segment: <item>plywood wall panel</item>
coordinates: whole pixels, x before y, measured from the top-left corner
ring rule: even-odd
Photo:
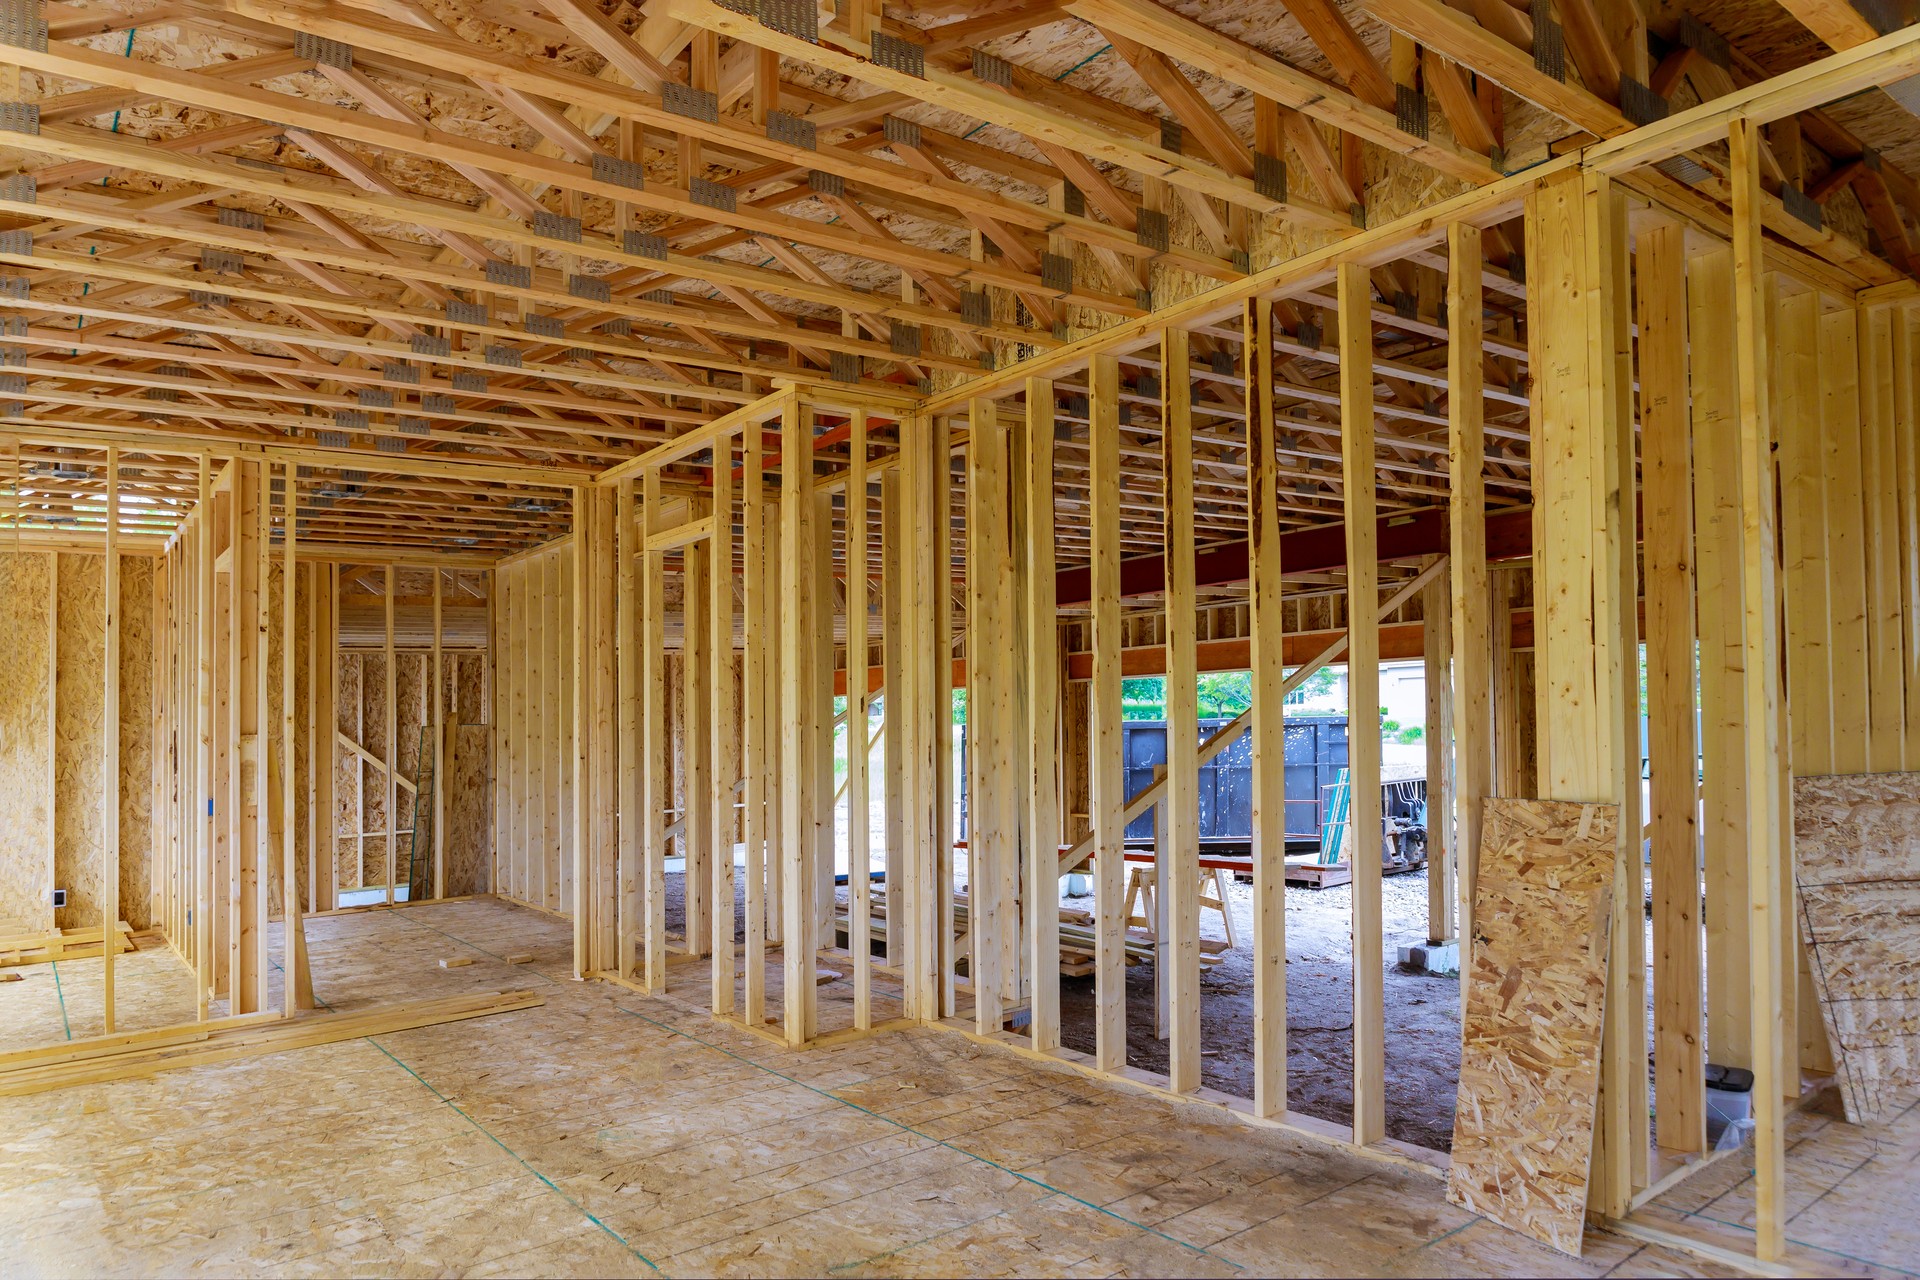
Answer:
[[[1804,935],[1810,950],[1812,977],[1834,1054],[1837,1078],[1848,1120],[1865,1125],[1887,1119],[1890,1107],[1910,1102],[1910,1091],[1920,1084],[1920,772],[1803,777],[1794,781],[1794,859]]]
[[[488,725],[460,724],[449,726],[451,765],[448,772],[446,850],[446,892],[450,897],[491,891],[492,841],[491,776],[492,731]]]
[[[57,702],[55,780],[55,884],[68,891],[67,905],[56,912],[56,925],[65,928],[99,925],[104,901],[104,853],[100,798],[106,790],[102,767],[104,676],[104,563],[99,557],[62,553],[58,573]]]
[[[0,552],[0,917],[38,930],[50,923],[51,909],[47,891],[47,853],[50,667],[48,606],[51,553]]]
[[[1464,1039],[1449,1184],[1449,1200],[1576,1256],[1580,1253],[1595,1124],[1618,806],[1520,799],[1488,799],[1485,808],[1474,916],[1475,936],[1463,1021]]]
[[[120,575],[119,774],[119,901],[121,917],[137,930],[153,926],[153,880],[155,826],[153,810],[154,576],[157,560],[144,556],[121,557]]]

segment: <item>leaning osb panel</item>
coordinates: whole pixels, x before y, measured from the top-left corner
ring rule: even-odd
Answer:
[[[492,727],[484,724],[449,725],[448,752],[451,758],[446,804],[446,892],[450,897],[491,891],[493,823],[491,775]]]
[[[154,846],[152,803],[153,755],[153,723],[154,558],[145,556],[123,556],[120,561],[119,786],[119,899],[120,917],[137,930],[152,927],[153,859]]]
[[[1485,805],[1453,1149],[1449,1200],[1576,1256],[1581,1250],[1597,1097],[1618,805],[1492,798]]]
[[[1880,1122],[1902,1093],[1920,1084],[1920,772],[1796,778],[1794,785],[1795,865],[1803,928],[1811,954],[1812,975],[1832,1046],[1847,1119],[1857,1124]]]
[[[0,922],[11,921],[37,932],[51,923],[51,907],[46,893],[49,755],[49,569],[52,553],[10,552],[0,558],[0,672]]]

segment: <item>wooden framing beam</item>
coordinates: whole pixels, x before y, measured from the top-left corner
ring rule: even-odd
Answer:
[[[1376,709],[1379,705],[1378,610],[1378,560],[1374,543],[1376,490],[1373,376],[1368,358],[1372,349],[1371,284],[1367,270],[1355,262],[1341,266],[1338,281],[1338,339],[1341,350],[1341,418],[1343,515],[1347,542],[1347,592],[1350,809],[1343,855],[1350,864],[1353,887],[1353,1141],[1362,1147],[1385,1138],[1384,986],[1381,841],[1381,748]]]

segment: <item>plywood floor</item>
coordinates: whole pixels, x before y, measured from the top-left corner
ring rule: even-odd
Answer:
[[[4,972],[19,975],[20,981],[0,983],[0,1051],[103,1035],[103,961],[97,957],[8,967]],[[147,1030],[193,1020],[195,1013],[193,974],[159,935],[147,934],[136,937],[137,950],[116,956],[115,987],[116,1032]]]
[[[495,901],[477,900],[317,919],[309,923],[318,997],[337,1008],[523,985],[543,990],[545,1006],[501,1016],[0,1103],[0,1276],[165,1274],[624,1275],[1574,1275],[1729,1274],[1696,1258],[1608,1233],[1589,1232],[1584,1259],[1571,1260],[1446,1204],[1434,1178],[1107,1085],[942,1031],[919,1029],[795,1055],[717,1023],[680,1002],[567,979],[568,924]],[[1856,1194],[1894,1179],[1840,1183],[1795,1219],[1797,1239],[1824,1221],[1820,1207],[1902,1208]],[[1906,1162],[1902,1195],[1916,1195],[1910,1128],[1873,1149]],[[1737,1223],[1740,1169],[1717,1166],[1734,1183],[1705,1205]],[[1837,1269],[1896,1276],[1912,1245],[1877,1267],[1832,1254]],[[508,966],[499,956],[533,951],[534,965]],[[475,964],[442,971],[437,959],[459,954]],[[1826,1131],[1802,1133],[1794,1163]]]

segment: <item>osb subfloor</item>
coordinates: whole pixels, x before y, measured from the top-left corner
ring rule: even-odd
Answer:
[[[20,982],[0,982],[0,1052],[101,1035],[104,1029],[104,961],[96,957],[7,967],[0,972],[19,975]],[[194,976],[159,936],[148,934],[136,938],[138,949],[115,956],[115,1032],[156,1029],[195,1019]]]
[[[483,899],[315,919],[309,924],[318,998],[339,1009],[476,990],[538,987],[548,1003],[517,1013],[0,1102],[0,1276],[133,1274],[1028,1275],[1572,1275],[1729,1274],[1698,1259],[1603,1232],[1589,1232],[1584,1259],[1572,1260],[1449,1206],[1433,1177],[1096,1082],[941,1030],[912,1030],[796,1054],[715,1022],[685,1002],[567,978],[570,930],[563,920]],[[1794,1236],[1872,1212],[1882,1233],[1915,1230],[1912,1115],[1891,1135],[1846,1135],[1855,1171],[1795,1219]],[[1794,1166],[1829,1160],[1817,1116],[1798,1123]],[[1711,1206],[1736,1222],[1740,1188],[1731,1184]],[[1866,1151],[1906,1165],[1861,1179]],[[1848,1253],[1879,1263],[1879,1243],[1852,1239]],[[525,950],[537,961],[514,967],[500,957]],[[439,969],[447,956],[473,957],[472,966]]]

